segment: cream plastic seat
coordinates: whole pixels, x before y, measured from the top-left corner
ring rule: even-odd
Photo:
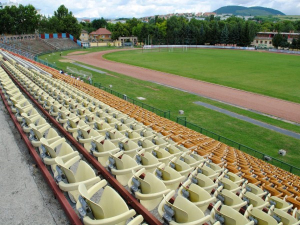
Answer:
[[[63,162],[65,162],[80,154],[78,152],[73,150],[70,145],[66,142],[65,138],[61,138],[55,141],[50,144],[48,142],[45,138],[41,138],[41,143],[42,143],[39,149],[40,155],[42,159],[45,164],[51,166],[56,164],[55,160],[56,156],[61,158]],[[55,171],[55,168],[52,168],[53,171]]]
[[[42,92],[44,93],[40,95],[38,99],[38,102],[42,105],[44,105],[49,96],[46,92]]]
[[[140,132],[144,130],[147,130],[145,126],[142,124],[136,123],[136,121],[134,121],[130,124],[127,124],[125,122],[126,121],[123,121],[124,123],[125,124],[128,126],[129,126],[129,128],[135,132],[139,133]]]
[[[98,141],[96,140],[102,139],[105,137],[99,133],[88,126],[89,127],[83,128],[78,129],[77,133],[78,133],[77,139],[80,143],[85,144],[83,145],[88,148],[85,149],[89,150],[91,146],[91,142],[94,141]],[[88,144],[90,145],[87,145]]]
[[[278,197],[274,196],[267,196],[266,201],[270,202],[271,208],[276,208],[282,210],[286,212],[291,209],[292,209],[293,205]]]
[[[250,192],[258,196],[259,197],[261,197],[267,195],[268,193],[264,191],[259,187],[251,183],[247,183],[245,186],[246,191]]]
[[[114,144],[109,140],[107,140],[103,137],[102,139],[95,140],[90,143],[90,147],[89,148],[89,143],[85,144],[84,148],[90,152],[90,153],[96,157],[102,166],[106,166],[106,162],[107,162],[109,156],[114,154],[120,151],[120,149]]]
[[[112,113],[113,118],[115,118],[119,120],[123,118],[124,119],[128,118],[128,115],[120,112],[116,112]]]
[[[111,129],[113,130],[106,131],[105,136],[106,139],[108,139],[113,143],[117,145],[119,141],[120,142],[122,139],[126,138],[125,136],[115,129]]]
[[[171,154],[174,156],[172,157],[180,157],[178,156],[182,155],[183,152],[174,145],[168,144],[167,145],[167,146],[163,148],[165,150]]]
[[[161,148],[166,147],[169,143],[163,138],[155,137],[151,139],[153,140],[152,141],[155,145],[160,147]]]
[[[162,164],[157,167],[154,172],[155,175],[160,179],[161,179],[168,189],[175,190],[177,189],[180,183],[181,182],[185,180],[185,177],[181,175],[176,171],[170,167],[165,165],[163,162]]]
[[[241,183],[247,182],[247,180],[242,178],[235,174],[231,172],[227,172],[225,175],[225,177],[229,179],[238,185],[243,184]]]
[[[201,165],[196,168],[195,171],[195,172],[204,174],[206,176],[213,180],[215,180],[219,175],[219,173],[217,173],[212,169],[209,167],[208,167],[204,164],[202,167]]]
[[[140,134],[136,132],[131,130],[127,130],[124,134],[124,136],[128,138],[133,141],[138,143],[139,141],[143,139],[140,135]],[[152,143],[153,147],[154,145],[151,141],[147,140]]]
[[[283,225],[300,225],[300,220],[298,220],[294,217],[288,213],[282,210],[275,208],[274,211],[270,210],[270,215],[274,218],[275,218],[277,222],[282,222]]]
[[[96,111],[95,115],[99,118],[103,120],[107,117],[109,117],[109,114],[108,114],[103,110],[95,108],[97,109],[94,111]]]
[[[189,177],[190,180],[195,184],[196,184],[201,187],[209,193],[211,193],[214,188],[215,190],[218,186],[218,184],[216,181],[215,183],[208,177],[203,174],[199,173],[197,175],[197,171],[195,171],[196,173],[193,172]]]
[[[102,134],[104,134],[108,131],[113,129],[115,128],[109,125],[109,124],[104,121],[100,120],[101,121],[96,121],[94,124],[94,129],[98,132]]]
[[[50,109],[49,114],[53,116],[53,117],[57,117],[60,112],[68,112],[68,109],[64,107],[64,106],[60,104],[61,105],[52,105]]]
[[[167,151],[163,149],[158,146],[156,147],[152,150],[152,154],[157,158],[159,162],[164,163],[168,163],[174,156],[172,155]]]
[[[80,159],[80,155],[79,157],[78,155],[73,158],[69,159],[69,160],[64,162],[61,158],[62,157],[56,157],[55,159],[56,165],[54,174],[55,180],[62,191],[64,191],[68,192],[70,199],[75,203],[77,202],[79,194],[78,191],[78,187],[80,184],[84,184],[89,187],[90,186],[100,181],[100,177],[96,176],[96,175],[93,169],[84,161]],[[76,172],[70,169],[75,163],[79,162],[77,167]]]
[[[77,116],[79,116],[79,118],[84,120],[86,117],[86,116],[91,114],[91,112],[87,109],[83,107],[81,108],[77,108],[76,113]]]
[[[59,139],[60,139],[60,137],[54,129],[48,124],[46,124],[41,127],[37,128],[34,124],[30,124],[29,127],[31,128],[30,133],[29,139],[31,143],[34,147],[39,147],[41,144],[40,140],[44,137],[50,144],[55,141]]]
[[[122,118],[121,117],[120,122],[128,126],[132,125],[133,124],[140,124],[138,123],[137,122],[134,118],[127,117],[129,118]]]
[[[103,118],[105,122],[114,127],[115,125],[116,124],[120,122],[120,121],[110,116],[107,116]]]
[[[174,195],[175,193],[174,189],[173,191],[166,195],[161,202],[158,207],[158,212],[160,216],[161,217],[162,217],[166,224],[174,225],[178,224],[187,225],[199,225],[204,223],[210,220],[210,215],[205,216],[204,214],[198,207],[188,200],[181,196],[177,196],[173,203],[169,202]]]
[[[262,209],[269,206],[269,202],[265,201],[260,197],[256,195],[255,194],[250,192],[245,192],[247,193],[242,194],[242,199],[248,202],[248,205],[252,204],[250,205],[254,206],[252,207],[255,208],[263,210]]]
[[[119,152],[115,154],[110,156],[109,156],[107,164],[109,170],[112,174],[116,176],[116,178],[123,186],[127,185],[129,180],[134,172],[142,168],[142,166],[137,164],[137,163],[134,159],[127,155],[122,152]]]
[[[71,133],[74,138],[77,139],[78,134],[78,130],[80,129],[89,128],[89,127],[82,119],[81,121],[79,117],[77,117],[73,119],[69,118],[68,119],[66,127],[66,130]]]
[[[219,212],[218,209],[219,208],[221,204],[220,200],[213,208],[211,212],[211,221],[216,220],[216,222],[212,224],[217,225],[253,225],[255,224],[254,221],[250,221],[244,216],[237,211],[228,206],[224,205],[221,208]]]
[[[283,225],[281,222],[279,223],[271,216],[263,211],[252,207],[254,206],[250,205],[245,212],[244,216],[247,217],[250,221],[254,221],[254,224],[257,225]]]
[[[234,193],[237,193],[241,191],[242,189],[243,188],[239,186],[235,183],[229,179],[225,177],[221,177],[223,178],[220,178],[218,184],[223,186],[223,188],[230,191]]]
[[[234,193],[228,190],[224,189],[222,189],[222,190],[215,193],[214,194],[216,197],[218,199],[225,205],[229,206],[234,209],[238,211],[243,207],[247,205],[247,201],[242,200],[241,198]]]
[[[180,160],[184,161],[186,163],[191,167],[197,167],[202,163],[206,161],[204,158],[199,155],[193,153],[189,153],[185,152],[180,156]]]
[[[146,153],[144,149],[141,149],[134,157],[138,164],[142,165],[143,169],[144,167],[147,172],[153,173],[156,168],[157,167],[161,164],[156,157],[154,157],[151,153],[147,152]]]
[[[142,215],[139,215],[137,216],[128,223],[127,225],[138,225],[142,224],[142,223],[144,219]]]
[[[57,118],[56,116],[56,120],[66,129],[67,123],[69,119],[72,120],[78,117],[73,113],[72,113],[69,111],[62,111],[64,112],[59,112]]]
[[[102,120],[93,114],[91,113],[86,115],[85,115],[84,119],[85,123],[91,127],[93,127],[93,126],[95,122],[96,121],[100,121]]]
[[[213,196],[212,196],[205,190],[199,186],[193,183],[189,180],[188,180],[179,188],[178,193],[178,195],[180,195],[186,198],[193,203],[204,212],[208,208],[209,204],[215,202],[216,200],[217,199]]]
[[[130,210],[125,202],[121,197],[115,190],[108,186],[106,180],[102,180],[88,189],[85,184],[80,184],[78,188],[80,195],[79,200],[76,205],[76,208],[82,220],[85,225],[125,225],[127,220],[134,216],[137,213],[132,209]],[[92,201],[92,197],[102,189],[104,189],[99,202]]]
[[[114,114],[119,113],[119,111],[111,107],[107,107],[107,109],[106,107],[104,111],[112,116]]]
[[[130,129],[127,125],[120,123],[116,124],[115,125],[115,129],[119,131],[120,133],[124,135],[125,133],[126,132],[130,130]]]
[[[21,126],[25,133],[29,133],[31,129],[30,124],[34,124],[36,127],[36,129],[38,129],[46,125],[47,123],[47,121],[42,117],[38,114],[39,115],[28,116],[24,113],[23,112],[21,116],[23,117]]]
[[[153,131],[145,129],[143,129],[143,130],[139,132],[140,136],[146,138],[144,139],[152,140],[156,135],[157,134],[153,132]]]
[[[227,172],[225,168],[226,167],[222,167],[217,164],[216,164],[212,162],[208,162],[210,163],[206,163],[206,166],[210,168],[215,171],[215,173],[221,174],[221,173],[225,172],[225,173]]]
[[[143,168],[134,174],[130,179],[128,183],[128,186],[134,195],[146,209],[150,211],[156,208],[157,206],[161,201],[164,195],[170,192],[171,190],[166,187],[164,183],[153,174],[148,172]]]
[[[189,166],[189,165],[180,159],[180,158],[175,157],[173,158],[172,158],[168,164],[168,166],[172,167],[174,169],[179,172],[182,176],[188,176],[189,172],[190,174],[193,169],[194,171],[194,168]]]
[[[138,144],[134,142],[127,138],[126,138],[122,140],[118,143],[118,144],[121,151],[123,151],[123,153],[128,155],[133,158],[137,153],[138,151],[142,149],[141,147],[137,145]]]

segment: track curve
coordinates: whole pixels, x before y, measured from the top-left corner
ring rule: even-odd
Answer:
[[[249,92],[224,86],[210,83],[163,72],[153,70],[112,61],[104,59],[103,55],[116,51],[123,51],[121,50],[109,50],[107,51],[96,52],[82,55],[72,55],[66,56],[66,58],[87,64],[122,74],[142,80],[155,82],[185,90],[189,92],[205,96],[225,102],[250,109],[277,117],[288,120],[300,123],[300,104],[267,96]]]

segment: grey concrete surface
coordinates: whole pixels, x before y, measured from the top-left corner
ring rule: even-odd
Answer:
[[[0,224],[11,224],[15,225],[19,224],[26,225],[40,224],[38,225],[69,224],[68,220],[60,206],[59,202],[55,199],[51,190],[43,178],[38,168],[36,168],[33,160],[29,153],[27,148],[24,143],[5,109],[2,99],[0,97],[0,181],[0,194],[1,198],[0,203]]]
[[[284,129],[256,120],[236,113],[214,106],[203,102],[198,101],[193,103],[200,105],[207,108],[217,111],[232,117],[245,121],[253,124],[270,130],[286,135],[297,139],[300,139],[300,134]]]

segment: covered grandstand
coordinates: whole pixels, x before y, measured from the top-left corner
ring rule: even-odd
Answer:
[[[150,224],[264,224],[300,224],[300,180],[298,176],[188,128],[110,94],[94,86],[61,74],[57,70],[38,63],[21,55],[2,50],[0,56],[0,92],[2,99],[38,165],[73,224],[139,224],[143,222]],[[101,194],[100,201],[96,201],[91,197],[96,193]]]

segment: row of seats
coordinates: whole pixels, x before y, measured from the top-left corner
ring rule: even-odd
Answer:
[[[4,71],[0,69],[0,86],[14,113],[17,119],[21,124],[23,129],[28,135],[32,145],[39,148],[41,157],[46,165],[50,167],[61,190],[66,191],[73,201],[76,202],[76,207],[85,224],[124,224],[129,219],[133,217],[136,213],[133,209],[129,209],[126,203],[115,190],[108,186],[106,180],[102,180],[96,175],[94,171],[86,162],[81,159],[78,152],[73,149],[51,126],[39,113],[31,103],[25,98],[23,94]],[[33,85],[30,80],[14,68],[10,67],[11,71],[13,71],[16,77],[29,91],[33,90]],[[139,215],[128,223],[131,225],[139,224],[143,221],[143,217]],[[100,191],[102,192],[99,202],[93,202],[90,198]],[[77,167],[75,171],[70,168],[75,165]],[[93,217],[86,216],[93,211]],[[9,64],[4,62],[6,68],[9,68]],[[28,121],[31,121],[27,127]],[[114,201],[110,201],[113,197]]]
[[[224,177],[225,175],[229,177],[231,176],[231,178],[240,184],[243,183],[245,184],[243,180],[235,174],[229,173],[223,168],[214,163],[203,163],[200,167],[198,163],[198,169],[194,170],[194,167],[196,167],[196,163],[192,168],[188,163],[182,164],[181,162],[185,161],[185,159],[182,160],[182,155],[179,155],[178,152],[177,152],[173,150],[173,156],[168,158],[168,155],[163,153],[168,152],[168,151],[159,152],[160,148],[156,149],[156,150],[152,149],[152,155],[159,156],[154,158],[158,158],[162,160],[170,160],[169,164],[166,169],[165,165],[162,164],[162,168],[157,167],[154,174],[162,180],[163,175],[165,175],[165,177],[171,176],[176,170],[179,174],[179,178],[178,176],[175,180],[175,176],[174,179],[177,183],[178,182],[177,178],[180,180],[181,179],[187,175],[193,170],[195,171],[199,174],[204,174],[205,172],[207,176],[210,180],[209,175],[212,179],[216,179],[219,175],[220,178],[217,179],[218,181],[224,189],[218,196],[222,199],[226,193],[225,189],[226,190],[229,189],[230,191],[237,192],[239,191],[242,192],[240,187],[236,184],[236,186],[234,185],[229,181],[230,179],[226,177]],[[123,155],[125,154],[121,153],[117,153],[114,157],[110,157],[109,160],[109,167],[112,171],[116,169],[117,161],[122,161]],[[132,183],[128,183],[132,190],[136,189],[139,190],[139,186],[131,184],[140,182],[137,178],[141,177],[137,174],[133,177],[128,179]],[[217,144],[213,143],[210,143],[214,141],[208,140],[206,141],[201,141],[204,145],[202,146],[207,146],[211,144],[212,147],[215,148],[221,147]],[[163,143],[167,141],[165,140],[159,140],[163,138],[159,137],[155,143],[164,147],[169,144]],[[178,183],[173,186],[172,187],[173,183],[167,182],[166,181],[165,186],[169,185],[170,186],[166,189],[174,190],[178,187]],[[140,156],[145,153],[151,153],[144,150],[146,149],[141,149],[144,151],[142,154],[138,154],[134,155],[134,157],[139,159],[142,157],[135,157],[139,155],[141,155]],[[185,152],[186,153],[182,153],[188,156],[185,157],[187,161],[191,158],[195,159]],[[150,204],[149,201],[141,200],[141,202],[143,201],[145,205],[153,205],[153,203]],[[196,178],[195,174],[194,174],[191,179],[195,182]],[[211,169],[211,166],[214,170],[214,173],[210,173],[209,169]],[[177,160],[175,153],[176,154],[177,153],[180,160]],[[168,143],[174,146],[174,141],[170,143]],[[155,199],[156,203],[156,204],[160,202],[156,199]],[[168,150],[173,148],[168,147]],[[125,180],[125,182],[128,178],[128,175]],[[229,199],[234,197],[229,196]],[[124,162],[128,161],[129,160],[124,160]],[[179,182],[179,183],[183,181],[184,179],[180,181]],[[165,194],[165,190],[163,190],[164,194]],[[201,156],[200,160],[203,159]],[[228,160],[229,162],[229,156],[228,158],[227,156]],[[116,176],[120,174],[115,174]],[[124,178],[122,174],[120,175]],[[136,178],[137,180],[139,182],[136,182]],[[143,125],[139,125],[140,127]],[[176,148],[180,146],[176,146]],[[164,161],[165,163],[168,161]],[[202,173],[198,173],[200,171]],[[220,176],[222,174],[224,176]],[[151,174],[149,177],[151,178]],[[185,149],[186,151],[186,148],[182,148]],[[132,164],[132,161],[131,163],[128,164]],[[213,174],[215,173],[218,175]],[[208,169],[209,172],[207,172]],[[80,117],[80,112],[79,115]],[[124,120],[124,115],[123,118]],[[122,160],[117,160],[120,159]],[[172,171],[171,173],[169,172]]]

